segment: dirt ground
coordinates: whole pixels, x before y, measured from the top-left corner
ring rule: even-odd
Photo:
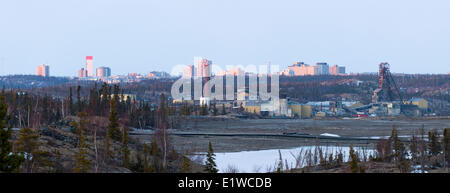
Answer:
[[[325,120],[303,119],[234,119],[230,118],[198,119],[180,120],[180,127],[177,129],[172,129],[171,132],[215,133],[273,133],[275,134],[292,133],[318,135],[325,133],[334,134],[344,137],[360,137],[389,136],[394,125],[397,128],[400,136],[407,136],[418,132],[420,128],[424,127],[425,131],[433,129],[443,130],[443,128],[450,128],[450,117],[436,119],[393,119],[391,118],[378,120],[368,119],[343,119]],[[374,142],[360,141],[342,141],[306,139],[298,138],[276,137],[253,137],[231,136],[171,136],[171,142],[178,151],[190,151],[198,152],[207,150],[208,142],[211,141],[216,152],[232,152],[256,150],[290,148],[307,145],[314,145],[318,144],[325,145],[347,146],[353,144],[360,146],[372,146]],[[151,136],[135,136],[144,140],[150,140]]]

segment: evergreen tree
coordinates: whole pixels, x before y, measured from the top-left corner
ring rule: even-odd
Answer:
[[[124,127],[123,129],[122,144],[122,163],[123,167],[129,168],[130,156],[130,152],[128,146],[129,139],[128,132],[128,128]]]
[[[156,139],[152,141],[150,145],[150,155],[157,157],[161,156],[160,155],[160,151],[158,147],[158,145],[156,141]]]
[[[161,155],[160,150],[156,141],[156,139],[155,139],[151,142],[150,147],[151,148],[147,148],[148,155],[150,155],[151,159],[152,160],[147,160],[147,164],[148,164],[147,168],[147,172],[150,173],[152,173],[160,171],[160,163]]]
[[[144,167],[143,170],[145,173],[149,173],[153,172],[150,167],[149,163],[149,159],[150,151],[147,145],[147,144],[144,143],[143,146],[143,150],[144,158],[143,162],[145,163],[143,163]]]
[[[443,133],[442,146],[444,154],[445,166],[448,167],[449,167],[450,163],[450,128],[445,128]]]
[[[48,96],[44,96],[43,98],[42,105],[42,109],[41,113],[42,111],[41,118],[41,123],[45,125],[49,124],[50,121],[49,120],[51,119],[49,107],[49,100]]]
[[[105,148],[104,151],[104,161],[109,161],[109,160],[112,156],[112,151],[110,150],[111,146],[110,135],[110,130],[107,126],[106,131],[104,143]]]
[[[33,171],[33,166],[36,162],[40,160],[40,155],[44,153],[40,151],[39,148],[42,144],[39,140],[39,136],[34,130],[27,128],[23,128],[20,130],[20,134],[18,139],[15,143],[16,145],[17,151],[23,153],[25,158],[24,163],[24,168],[25,172],[32,173]]]
[[[0,173],[6,172],[6,173],[18,171],[19,168],[24,159],[22,155],[19,155],[12,152],[12,145],[10,141],[12,132],[11,126],[8,123],[11,117],[7,115],[7,110],[8,108],[6,103],[4,100],[3,96],[0,96]]]
[[[181,165],[180,173],[190,173],[192,170],[191,165],[191,161],[187,156],[183,156],[182,167]]]
[[[81,112],[82,110],[81,94],[80,91],[81,93],[81,87],[79,84],[77,87],[77,112]]]
[[[111,99],[110,106],[109,121],[108,128],[109,132],[109,136],[112,140],[119,141],[119,143],[122,139],[122,134],[119,127],[118,116],[116,110],[117,103],[115,99]]]
[[[73,98],[72,87],[70,87],[69,92],[68,104],[69,106],[69,113],[70,115],[74,115],[75,112],[74,107]]]
[[[94,88],[93,87],[90,91],[89,102],[89,110],[91,115],[99,115],[99,109],[98,111],[100,101],[98,96],[97,83],[95,83]]]
[[[86,143],[86,136],[87,128],[86,123],[87,115],[85,112],[81,112],[77,114],[79,118],[80,118],[79,123],[72,124],[76,127],[79,140],[78,150],[75,156],[75,166],[72,170],[76,173],[85,173],[89,172],[90,167],[91,163],[88,156],[88,146]]]
[[[438,131],[434,130],[433,130],[428,133],[428,139],[429,153],[433,156],[437,156],[441,151],[441,145],[439,141],[439,135]]]
[[[365,172],[364,168],[358,165],[359,161],[359,157],[355,151],[354,152],[353,145],[351,145],[350,148],[349,156],[350,160],[350,164],[349,162],[351,172],[354,173],[363,173]]]
[[[393,154],[395,161],[395,162],[398,166],[400,163],[400,162],[404,161],[406,154],[407,154],[406,151],[405,145],[402,143],[398,137],[398,132],[395,126],[393,126],[390,138],[389,139],[390,143],[392,143],[392,149],[394,150],[394,154]]]
[[[208,151],[206,157],[206,166],[205,171],[208,173],[218,173],[218,169],[216,168],[217,166],[215,162],[215,155],[212,146],[211,142],[210,140],[208,147]]]

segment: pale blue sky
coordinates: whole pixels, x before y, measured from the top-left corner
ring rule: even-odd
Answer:
[[[0,0],[0,75],[9,74],[34,74],[36,65],[47,62],[50,66],[52,75],[63,76],[75,76],[79,68],[83,67],[85,55],[94,55],[94,66],[110,66],[113,74],[125,74],[129,72],[146,73],[155,70],[170,71],[173,65],[193,63],[193,56],[203,56],[222,66],[229,65],[265,64],[269,62],[283,66],[289,65],[296,61],[303,61],[309,64],[324,62],[346,66],[348,72],[376,72],[378,63],[385,61],[390,63],[393,72],[417,73],[445,73],[450,71],[450,1],[445,0],[289,0],[81,0]]]

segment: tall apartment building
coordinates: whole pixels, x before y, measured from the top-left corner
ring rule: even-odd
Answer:
[[[329,69],[329,73],[332,75],[340,75],[345,74],[345,68],[344,66],[332,65],[334,66],[330,66]]]
[[[316,65],[312,66],[309,65],[302,62],[295,62],[294,64],[290,66],[286,69],[281,72],[280,71],[280,75],[289,76],[295,76],[316,75],[329,75],[327,74],[336,75],[340,75],[345,74],[345,67],[336,65],[330,66],[326,63],[316,63]]]
[[[45,77],[49,77],[50,73],[49,70],[49,66],[44,64],[42,64],[36,67],[36,75],[39,76]]]
[[[189,78],[194,76],[194,67],[193,65],[189,65],[187,66],[183,69],[182,76],[184,78]]]
[[[108,67],[102,67],[104,66],[97,68],[96,71],[96,76],[99,77],[110,77],[111,75],[111,69]]]
[[[87,76],[89,77],[93,77],[94,75],[93,59],[93,56],[86,56],[86,64]]]
[[[319,62],[320,63],[316,63],[315,67],[317,68],[317,75],[326,75],[330,74],[329,69],[329,65],[327,63],[323,63]]]
[[[206,59],[201,57],[195,57],[194,60],[194,64],[196,67],[196,72],[195,76],[202,77],[211,77],[211,71],[212,61]]]
[[[346,68],[343,66],[339,66],[338,69],[338,74],[346,74]]]
[[[332,75],[338,75],[339,73],[339,66],[337,65],[332,65],[334,66],[330,66],[329,69],[329,73]]]

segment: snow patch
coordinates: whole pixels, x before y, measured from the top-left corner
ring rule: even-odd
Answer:
[[[319,135],[321,136],[334,137],[340,137],[340,136],[336,134],[324,133]]]

